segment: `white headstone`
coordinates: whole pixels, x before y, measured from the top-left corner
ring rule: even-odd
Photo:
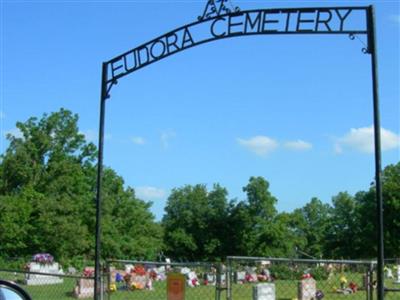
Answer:
[[[93,298],[94,294],[94,280],[92,279],[85,279],[81,278],[83,279],[79,279],[76,286],[74,290],[74,295],[75,297],[80,299],[85,298]]]
[[[190,273],[191,272],[190,268],[184,267],[182,269],[181,267],[180,273],[185,275]]]
[[[205,277],[205,278],[207,281],[209,285],[215,285],[216,281],[216,275],[212,273],[207,273]]]
[[[301,300],[315,300],[316,290],[316,281],[312,278],[302,279],[298,284],[298,299]]]
[[[125,267],[125,271],[126,273],[130,273],[131,271],[134,267],[132,264],[126,264]]]
[[[63,278],[56,276],[48,275],[30,274],[26,274],[25,279],[25,283],[28,285],[41,285],[54,284],[63,283]],[[29,271],[32,272],[45,273],[57,275],[62,275],[64,274],[58,263],[47,264],[43,264],[31,262],[29,266]]]
[[[273,283],[261,283],[263,284],[258,284],[254,286],[253,287],[253,300],[274,300],[276,299],[275,292],[275,284]]]
[[[392,279],[394,278],[393,273],[391,268],[387,268],[386,273],[386,277]]]
[[[244,282],[246,278],[246,272],[242,271],[239,271],[235,273],[235,281],[236,283],[240,282]]]
[[[400,284],[400,265],[397,265],[397,281],[396,279],[395,283]]]

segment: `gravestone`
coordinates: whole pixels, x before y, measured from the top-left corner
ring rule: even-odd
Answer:
[[[206,278],[203,278],[207,281],[208,285],[215,285],[216,283],[216,275],[212,273],[206,273],[204,277]]]
[[[312,278],[307,278],[298,282],[298,299],[301,300],[315,300],[316,298],[316,281]]]
[[[56,284],[63,283],[63,279],[57,276],[48,275],[30,274],[25,274],[25,284],[30,285],[39,285]],[[62,275],[64,274],[58,263],[46,264],[42,264],[34,262],[29,263],[29,271],[32,272],[45,273],[57,275]]]
[[[276,299],[275,292],[275,284],[273,283],[263,283],[253,286],[253,300],[274,300]]]
[[[85,298],[93,298],[94,296],[94,280],[92,279],[86,279],[82,278],[78,280],[74,290],[74,295],[75,297],[80,299]]]
[[[387,269],[386,267],[386,273],[385,271],[386,275],[386,278],[392,279],[394,278],[393,274],[392,269],[388,267]]]
[[[397,280],[393,283],[400,284],[400,265],[397,265]]]
[[[127,273],[131,273],[132,269],[134,269],[134,266],[131,264],[126,264],[125,267],[125,272]]]
[[[234,281],[236,283],[241,283],[245,282],[246,278],[246,272],[242,271],[237,271],[239,272],[235,272]]]

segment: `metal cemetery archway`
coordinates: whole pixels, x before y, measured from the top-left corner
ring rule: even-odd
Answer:
[[[383,278],[383,261],[384,257],[383,240],[383,209],[381,183],[381,166],[380,123],[378,94],[377,62],[375,33],[374,10],[373,6],[361,7],[325,7],[265,9],[246,10],[242,11],[238,8],[229,8],[225,5],[228,0],[209,0],[202,15],[194,22],[183,26],[171,31],[103,63],[102,68],[102,79],[100,105],[100,116],[96,208],[96,238],[95,261],[95,299],[99,299],[101,293],[100,284],[101,230],[101,196],[103,165],[104,124],[105,114],[105,103],[111,89],[117,82],[121,78],[144,67],[171,55],[201,44],[227,38],[251,35],[329,34],[346,34],[352,39],[358,34],[367,36],[367,46],[361,50],[371,56],[373,95],[374,136],[375,150],[376,212],[378,228],[378,263],[377,278],[378,283],[377,296],[378,300],[383,300],[384,295]],[[366,21],[366,25],[361,26],[353,19],[361,16]],[[194,32],[203,31],[202,35],[196,36]]]

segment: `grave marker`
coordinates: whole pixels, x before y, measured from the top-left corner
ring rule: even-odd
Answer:
[[[298,287],[298,299],[301,300],[315,300],[316,292],[316,281],[312,278],[307,278],[300,281],[299,280]]]
[[[274,300],[276,299],[275,292],[275,284],[273,283],[261,283],[263,284],[258,284],[254,286],[253,287],[253,300]]]

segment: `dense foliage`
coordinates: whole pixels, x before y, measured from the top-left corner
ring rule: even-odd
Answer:
[[[375,187],[373,186],[367,191],[362,191],[353,196],[346,192],[340,192],[332,198],[332,204],[326,204],[314,197],[305,206],[290,213],[276,211],[275,206],[278,200],[269,192],[269,184],[263,177],[251,177],[248,184],[242,190],[247,194],[247,199],[239,202],[228,201],[226,190],[217,185],[209,193],[205,186],[187,186],[173,190],[168,200],[163,221],[165,231],[164,240],[168,255],[177,259],[182,257],[198,260],[214,258],[222,259],[227,255],[285,257],[316,258],[373,258],[377,256],[376,241],[376,214]],[[400,163],[386,167],[383,172],[383,191],[385,219],[385,257],[400,257],[400,243],[399,239],[400,225]],[[215,193],[219,193],[218,201],[213,202],[208,198]]]
[[[327,204],[314,197],[305,206],[290,213],[277,211],[276,206],[278,199],[271,194],[268,181],[261,177],[251,177],[243,189],[247,197],[241,201],[228,199],[228,191],[217,183],[209,191],[205,185],[187,185],[171,190],[162,222],[157,223],[150,211],[151,204],[137,198],[133,189],[125,186],[122,178],[109,168],[104,168],[102,241],[104,258],[115,258],[156,259],[161,252],[177,260],[222,260],[228,255],[289,257],[370,258],[376,256],[375,191],[374,186],[353,196],[343,191],[332,198],[332,204]],[[96,148],[92,143],[88,143],[78,129],[78,117],[67,110],[62,109],[40,119],[32,118],[23,123],[16,123],[22,136],[8,135],[9,145],[0,162],[0,261],[15,257],[27,257],[39,252],[52,253],[58,261],[74,263],[85,259],[92,260],[94,255],[95,197],[96,175]],[[383,191],[385,215],[385,245],[386,257],[400,257],[400,163],[386,167],[383,172]],[[285,276],[285,269],[277,269],[275,273]]]
[[[25,257],[40,252],[52,253],[60,262],[78,257],[91,259],[94,254],[95,200],[96,168],[96,147],[91,143],[87,143],[83,135],[79,133],[77,125],[78,117],[63,109],[58,112],[43,116],[40,120],[33,118],[24,123],[17,123],[17,127],[22,134],[21,138],[8,134],[9,147],[1,158],[0,172],[0,252],[2,257]],[[162,235],[161,226],[154,221],[154,217],[149,211],[150,204],[136,198],[132,188],[125,188],[123,179],[107,167],[104,172],[103,221],[103,256],[123,258],[134,257],[150,259],[155,258],[162,245]]]

